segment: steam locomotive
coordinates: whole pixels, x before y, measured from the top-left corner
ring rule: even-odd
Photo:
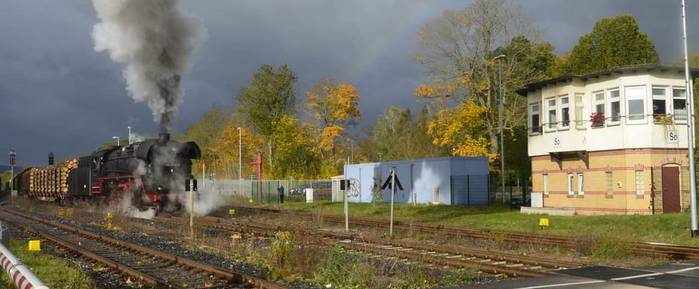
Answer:
[[[162,132],[157,139],[151,139],[127,145],[98,150],[90,155],[41,168],[34,167],[25,169],[15,176],[13,183],[19,194],[46,201],[70,202],[84,200],[110,204],[118,202],[122,205],[126,202],[130,206],[143,210],[152,208],[159,212],[165,211],[174,212],[181,208],[182,193],[185,189],[185,181],[192,177],[192,160],[201,158],[201,150],[195,142],[179,142],[170,140],[170,135]]]

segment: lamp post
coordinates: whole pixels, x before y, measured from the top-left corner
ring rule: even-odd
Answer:
[[[128,143],[129,145],[132,144],[132,135],[131,128],[132,130],[131,126],[127,126],[128,130]]]
[[[499,104],[498,111],[499,123],[500,145],[500,150],[501,184],[501,193],[504,202],[505,190],[505,167],[504,144],[504,135],[503,131],[504,119],[504,90],[502,72],[502,62],[506,57],[506,55],[502,54],[497,56],[492,60],[498,61],[499,87]]]
[[[689,155],[688,156],[689,160],[690,192],[691,235],[694,239],[699,232],[697,221],[697,204],[696,185],[695,156],[693,135],[694,131],[693,100],[693,94],[690,77],[688,58],[686,23],[685,1],[681,0],[683,32],[682,30],[685,73],[685,96],[687,97],[688,115],[687,128],[688,134],[687,138]]]
[[[120,146],[120,137],[116,136],[113,136],[112,139],[116,139],[117,146]]]
[[[8,155],[9,157],[9,161],[11,168],[10,187],[11,194],[12,193],[14,193],[13,179],[14,177],[14,167],[16,163],[16,154],[14,149],[11,149]]]

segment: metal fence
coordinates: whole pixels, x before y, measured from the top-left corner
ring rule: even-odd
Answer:
[[[278,188],[283,187],[285,201],[306,201],[306,189],[313,189],[313,200],[331,200],[332,188],[332,182],[330,179],[310,180],[261,180],[263,181],[252,180],[212,179],[203,181],[200,186],[200,191],[222,195],[241,196],[255,200],[275,203],[280,201],[280,196],[278,192]]]

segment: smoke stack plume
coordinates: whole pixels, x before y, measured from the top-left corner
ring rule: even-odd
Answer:
[[[182,100],[182,90],[180,86],[181,75],[188,69],[190,57],[196,45],[199,25],[193,18],[183,15],[177,8],[178,0],[93,0],[93,5],[101,22],[94,26],[93,35],[96,52],[108,51],[112,60],[126,65],[123,73],[127,83],[127,89],[131,97],[137,102],[146,102],[153,114],[154,119],[160,124],[160,131],[166,133],[170,131],[175,113]]]

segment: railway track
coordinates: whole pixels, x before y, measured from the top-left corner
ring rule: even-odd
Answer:
[[[579,263],[562,261],[537,257],[527,257],[505,252],[500,252],[453,246],[430,246],[419,242],[391,240],[346,233],[321,230],[315,230],[293,226],[276,226],[250,220],[236,220],[211,217],[203,217],[196,220],[197,226],[230,232],[262,234],[266,236],[272,236],[279,231],[288,231],[322,241],[325,245],[332,246],[337,245],[347,250],[369,254],[391,257],[427,264],[457,268],[473,268],[486,273],[525,277],[537,277],[546,275],[555,270],[578,267]]]
[[[416,223],[407,223],[398,221],[394,223],[394,229],[410,232],[447,235],[453,237],[490,240],[498,239],[508,243],[544,246],[556,246],[569,249],[588,250],[594,246],[596,241],[594,238],[571,237],[528,233],[498,231],[483,229],[475,229]],[[662,257],[673,259],[690,259],[699,260],[699,247],[645,242],[626,242],[632,253],[643,256]],[[314,219],[313,214],[302,212],[291,212],[274,209],[261,208],[239,207],[238,211],[248,211],[260,213],[281,215],[286,217],[293,216],[310,220]],[[385,229],[389,226],[388,222],[356,217],[349,220],[351,225],[364,227]],[[336,216],[322,216],[322,222],[338,225],[344,225],[344,217]]]
[[[45,219],[39,218],[17,211],[4,208],[0,210],[1,219],[57,246],[112,269],[120,272],[153,288],[189,289],[194,288],[247,288],[270,289],[284,289],[287,287],[255,277],[229,271],[225,269],[131,243],[80,229],[75,227]]]

